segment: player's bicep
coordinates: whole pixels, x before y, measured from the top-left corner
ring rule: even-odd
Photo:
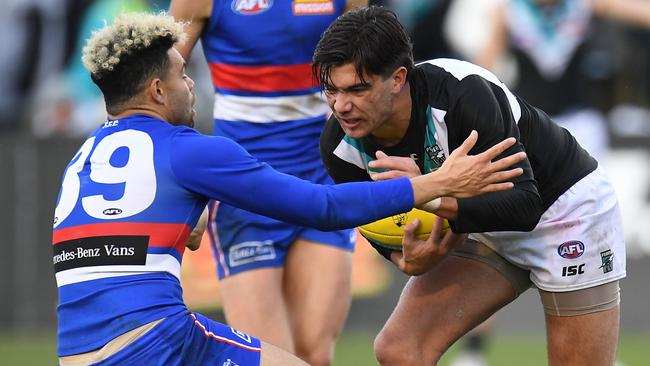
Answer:
[[[519,133],[514,118],[510,112],[508,102],[505,96],[496,94],[487,81],[477,76],[469,76],[458,83],[453,105],[449,113],[452,127],[463,135],[468,135],[473,130],[477,130],[479,137],[477,143],[469,153],[474,154],[485,151],[502,140],[509,137],[519,138]]]
[[[319,186],[292,176],[277,171],[268,165],[254,158],[242,147],[228,138],[202,135],[195,133],[179,133],[173,141],[172,168],[179,184],[190,191],[211,199],[217,199],[222,202],[242,209],[285,221],[315,224],[315,219],[310,218],[308,212],[303,211],[304,203],[322,199],[324,195]]]
[[[224,191],[247,188],[243,184],[251,184],[244,179],[253,172],[261,168],[263,164],[253,157],[242,147],[229,139],[222,137],[207,136],[192,132],[183,131],[177,134],[173,140],[172,168],[180,184],[190,190],[210,198],[219,198]]]
[[[450,127],[458,137],[460,141],[473,130],[477,130],[479,137],[477,143],[469,153],[473,155],[486,151],[506,138],[513,137],[517,139],[517,143],[504,151],[495,160],[526,150],[520,139],[520,134],[517,124],[517,119],[520,118],[518,105],[513,107],[512,103],[518,103],[512,94],[507,90],[492,84],[478,75],[471,75],[460,81],[455,98],[454,108],[449,113]],[[515,178],[514,182],[533,179],[530,161],[526,158],[512,167],[520,167],[525,170],[523,175]]]

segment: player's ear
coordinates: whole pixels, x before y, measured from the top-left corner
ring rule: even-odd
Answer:
[[[164,104],[165,100],[165,92],[162,84],[162,80],[158,78],[154,78],[149,81],[146,92],[155,103]]]
[[[402,89],[406,83],[407,79],[407,69],[403,66],[401,66],[394,71],[392,75],[392,91],[395,93],[399,93]]]

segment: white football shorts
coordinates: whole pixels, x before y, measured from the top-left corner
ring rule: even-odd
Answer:
[[[624,278],[626,274],[626,257],[622,221],[614,188],[602,169],[598,168],[575,184],[558,198],[544,213],[535,229],[530,232],[493,232],[469,235],[472,239],[482,242],[511,263],[530,272],[530,279],[539,289],[551,292],[563,292],[589,288]]]

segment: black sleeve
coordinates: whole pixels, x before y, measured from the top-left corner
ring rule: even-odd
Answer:
[[[520,140],[519,130],[506,93],[501,85],[496,85],[477,75],[471,75],[462,79],[450,92],[450,108],[446,119],[449,130],[450,150],[460,145],[473,129],[479,133],[478,141],[469,154],[476,154],[484,151],[508,137],[514,137]],[[513,189],[465,199],[458,199],[458,219],[450,224],[454,232],[463,233],[497,231],[530,231],[535,227],[542,213],[542,204],[529,159],[526,159],[516,165],[524,170],[523,175],[512,180],[515,185]],[[497,159],[526,150],[520,141],[507,150]]]

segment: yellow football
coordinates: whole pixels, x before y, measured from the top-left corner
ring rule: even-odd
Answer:
[[[387,247],[387,248],[401,250],[402,242],[405,226],[417,218],[421,222],[416,232],[417,239],[425,240],[429,237],[438,216],[429,212],[417,209],[412,209],[411,211],[389,217],[358,227],[359,232],[366,238],[377,244]],[[448,220],[443,219],[442,236],[446,233],[449,228]]]

